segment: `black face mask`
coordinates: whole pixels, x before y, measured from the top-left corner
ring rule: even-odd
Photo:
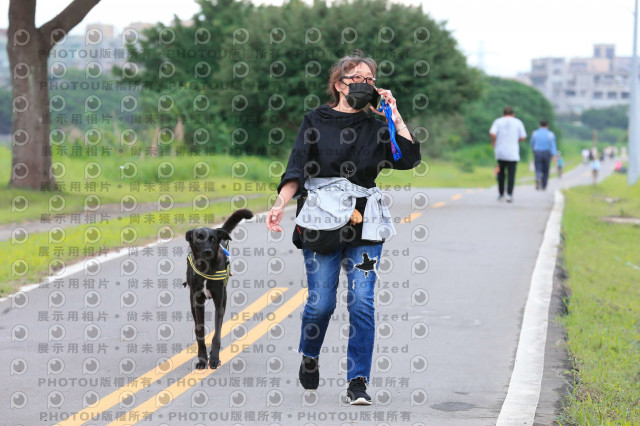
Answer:
[[[348,84],[349,92],[345,97],[348,104],[354,109],[359,110],[363,108],[369,103],[376,107],[380,96],[378,92],[375,90],[374,86],[367,83],[352,83]]]

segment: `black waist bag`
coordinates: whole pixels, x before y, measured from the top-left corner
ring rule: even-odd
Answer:
[[[353,226],[348,222],[343,227],[333,230],[316,230],[302,227],[302,226],[295,224],[292,240],[294,245],[300,250],[304,247],[320,254],[326,254],[342,248],[349,242],[353,241],[356,236],[356,232]],[[297,201],[297,207],[296,216],[299,214],[307,197],[300,197]]]

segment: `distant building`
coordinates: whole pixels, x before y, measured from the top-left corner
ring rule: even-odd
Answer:
[[[115,65],[123,65],[127,60],[126,44],[122,33],[129,29],[133,29],[140,33],[145,29],[153,27],[153,23],[134,22],[117,32],[113,25],[95,23],[86,25],[84,34],[80,35],[70,34],[53,47],[48,58],[50,71],[55,63],[61,63],[70,69],[79,69],[86,70],[89,65],[97,63],[102,69],[103,73],[108,74]],[[11,73],[9,67],[9,61],[7,49],[8,36],[6,28],[0,28],[0,87],[11,87]],[[187,21],[183,21],[183,25],[191,23]]]
[[[517,79],[540,90],[552,104],[557,114],[573,113],[579,113],[586,109],[597,108],[604,108],[621,104],[628,104],[630,99],[630,83],[631,57],[615,57],[615,45],[609,44],[595,44],[593,52],[593,56],[588,58],[574,58],[570,59],[549,57],[533,59],[530,73],[520,74]]]
[[[137,21],[138,22],[133,22],[128,25],[125,29],[132,29],[138,32],[138,33],[142,33],[143,30],[150,28],[154,26],[154,24],[150,23],[143,22]]]
[[[105,38],[114,38],[115,32],[114,27],[115,26],[107,24],[95,23],[94,24],[90,24],[86,25],[86,32],[88,32],[92,30],[96,30],[100,31]]]
[[[54,46],[49,57],[49,66],[59,61],[69,68],[80,69],[85,69],[91,64],[99,64],[105,73],[109,73],[114,66],[124,64],[127,59],[126,47],[122,37],[122,32],[117,34],[113,25],[101,24],[90,24],[86,26],[84,35],[70,35],[64,40]],[[135,22],[124,28],[123,31],[132,28],[138,31],[153,25],[141,22]]]

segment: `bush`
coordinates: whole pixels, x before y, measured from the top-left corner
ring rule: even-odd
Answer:
[[[607,108],[599,109],[589,109],[582,112],[581,118],[581,122],[588,127],[600,130],[603,130],[611,127],[626,130],[628,126],[628,105],[618,105]]]
[[[558,119],[558,126],[562,131],[563,135],[568,138],[576,139],[581,140],[588,140],[592,139],[593,133],[592,129],[583,125],[570,121],[563,119]]]
[[[510,105],[514,108],[516,117],[523,122],[528,135],[538,127],[541,119],[548,120],[550,129],[555,133],[558,141],[561,139],[562,133],[555,123],[555,113],[549,101],[536,89],[516,81],[494,77],[487,77],[484,82],[484,88],[481,98],[467,107],[464,113],[467,132],[465,143],[471,144],[489,140],[489,130],[493,121],[502,115],[503,108]]]
[[[448,159],[452,160],[458,164],[462,164],[466,162],[479,166],[493,166],[495,163],[495,158],[493,149],[489,143],[484,144],[478,144],[471,146],[464,147],[448,155]]]
[[[447,157],[448,153],[455,152],[461,147],[463,138],[466,136],[465,131],[464,120],[462,116],[458,114],[442,115],[422,118],[420,116],[416,121],[428,123],[427,128],[429,132],[428,142],[424,144],[424,153],[430,158],[440,158]]]
[[[463,159],[462,161],[457,164],[459,169],[463,172],[466,173],[473,173],[474,169],[474,165],[472,161],[469,159]]]
[[[598,140],[604,142],[612,143],[613,144],[622,142],[626,142],[628,137],[628,133],[626,129],[614,128],[615,127],[610,127],[604,129],[598,133]]]

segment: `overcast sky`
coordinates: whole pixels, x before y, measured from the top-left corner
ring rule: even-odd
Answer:
[[[632,51],[633,19],[633,0],[403,0],[407,4],[422,4],[424,10],[439,21],[447,21],[447,28],[452,30],[470,64],[483,67],[486,72],[493,75],[510,76],[530,69],[530,60],[535,57],[552,56],[568,57],[591,56],[593,43],[615,43],[618,56],[630,56]],[[85,24],[98,22],[115,25],[117,30],[134,21],[157,22],[169,22],[175,14],[186,20],[199,10],[192,0],[102,0],[73,32],[78,33],[84,31]],[[41,25],[60,11],[68,4],[70,0],[40,0],[37,5],[36,24]],[[8,24],[7,12],[9,0],[0,0],[0,27],[6,28]],[[282,0],[252,0],[257,4],[281,4]],[[387,24],[393,28],[393,21]]]

